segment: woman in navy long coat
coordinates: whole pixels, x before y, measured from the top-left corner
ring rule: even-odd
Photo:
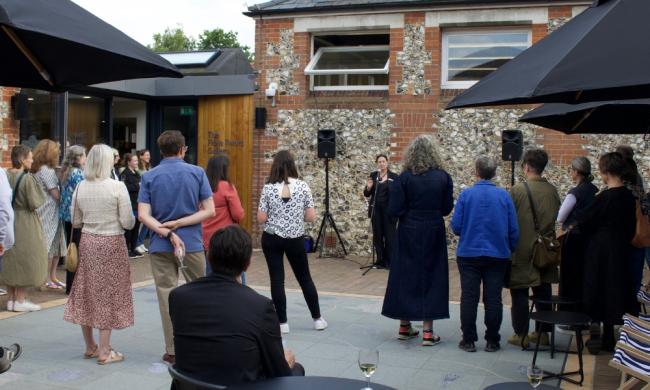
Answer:
[[[434,143],[430,136],[421,135],[412,142],[405,154],[403,172],[390,188],[389,208],[388,213],[399,218],[397,231],[396,246],[393,253],[386,294],[384,300],[382,314],[387,317],[400,320],[399,339],[406,340],[417,336],[419,332],[413,328],[410,321],[423,321],[423,346],[431,346],[440,342],[440,337],[433,332],[433,320],[449,318],[449,297],[448,259],[444,217],[451,213],[453,206],[453,186],[451,178],[442,168],[440,159]]]

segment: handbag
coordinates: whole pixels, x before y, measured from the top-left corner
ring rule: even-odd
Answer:
[[[528,184],[524,182],[524,185],[527,193],[531,208],[536,236],[531,255],[532,259],[532,264],[539,269],[544,269],[559,266],[561,261],[561,242],[556,238],[554,230],[542,235],[533,200]]]
[[[67,271],[73,273],[77,272],[79,258],[78,257],[78,249],[76,244],[73,239],[73,234],[74,230],[73,226],[74,220],[74,211],[76,207],[76,201],[78,193],[80,189],[81,183],[80,183],[75,194],[73,201],[72,213],[71,217],[70,240],[67,247],[67,253],[65,259],[65,266]]]
[[[635,234],[631,243],[634,247],[641,248],[650,247],[650,224],[649,217],[643,214],[639,199],[636,202],[636,229]]]

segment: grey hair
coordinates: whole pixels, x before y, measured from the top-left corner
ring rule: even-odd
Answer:
[[[476,172],[479,177],[484,180],[490,180],[496,175],[497,165],[496,160],[492,157],[483,155],[477,158],[475,164]]]
[[[589,182],[593,181],[594,177],[591,173],[591,164],[589,160],[585,157],[580,156],[572,160],[571,164],[571,168],[584,178],[584,180]]]
[[[114,156],[112,148],[104,144],[95,144],[88,153],[84,174],[86,180],[94,181],[95,180],[103,180],[109,178],[113,167],[113,156]]]
[[[63,184],[68,180],[70,175],[74,168],[80,168],[79,160],[86,152],[86,148],[81,145],[71,145],[66,151],[64,159],[62,165],[60,176],[60,180]]]
[[[410,171],[414,174],[419,174],[431,169],[443,169],[443,164],[434,140],[430,135],[420,135],[411,142],[405,153],[403,160],[403,171]]]

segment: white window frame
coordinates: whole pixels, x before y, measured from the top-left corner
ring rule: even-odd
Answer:
[[[347,84],[347,75],[356,74],[372,75],[375,74],[389,74],[390,50],[388,45],[369,45],[367,46],[347,46],[325,47],[319,48],[304,70],[305,74],[310,76],[310,90],[317,91],[353,91],[376,90],[388,90],[390,85],[382,85],[352,86],[347,85],[337,86],[314,86],[314,76],[319,75],[343,75],[345,79],[345,84]],[[389,54],[384,68],[366,69],[313,69],[320,59],[323,53],[332,52],[352,52],[375,51],[378,50],[386,50]]]
[[[441,76],[441,89],[468,89],[480,80],[468,81],[450,81],[447,79],[448,75],[448,45],[448,39],[449,35],[462,35],[496,33],[526,33],[528,38],[527,43],[529,48],[532,44],[532,28],[475,28],[473,29],[454,29],[444,30],[442,34]]]

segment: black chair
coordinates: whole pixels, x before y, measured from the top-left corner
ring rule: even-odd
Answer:
[[[544,379],[553,378],[559,378],[581,386],[584,380],[583,359],[583,350],[584,348],[582,336],[582,329],[589,326],[591,320],[586,314],[574,312],[560,311],[540,311],[531,314],[531,319],[544,324],[549,324],[553,326],[558,325],[564,325],[572,327],[575,331],[576,344],[579,363],[579,371],[555,373],[545,371]],[[535,351],[533,357],[532,366],[535,366],[541,338],[541,332],[538,332],[538,337],[536,341]],[[566,377],[580,374],[580,381]]]
[[[227,387],[215,384],[208,383],[191,377],[179,372],[173,365],[168,366],[168,370],[173,380],[171,388],[173,390],[222,390],[227,389]]]
[[[533,310],[537,307],[539,312],[538,304],[550,305],[552,311],[556,311],[560,310],[560,306],[571,306],[575,307],[581,303],[576,300],[556,295],[553,295],[550,300],[538,299],[531,295],[529,299],[531,302],[529,314],[529,318],[533,314]],[[551,359],[553,359],[556,351],[555,346],[555,327],[553,326],[551,330],[550,350],[551,354]],[[557,351],[560,352],[567,352],[565,351]]]

